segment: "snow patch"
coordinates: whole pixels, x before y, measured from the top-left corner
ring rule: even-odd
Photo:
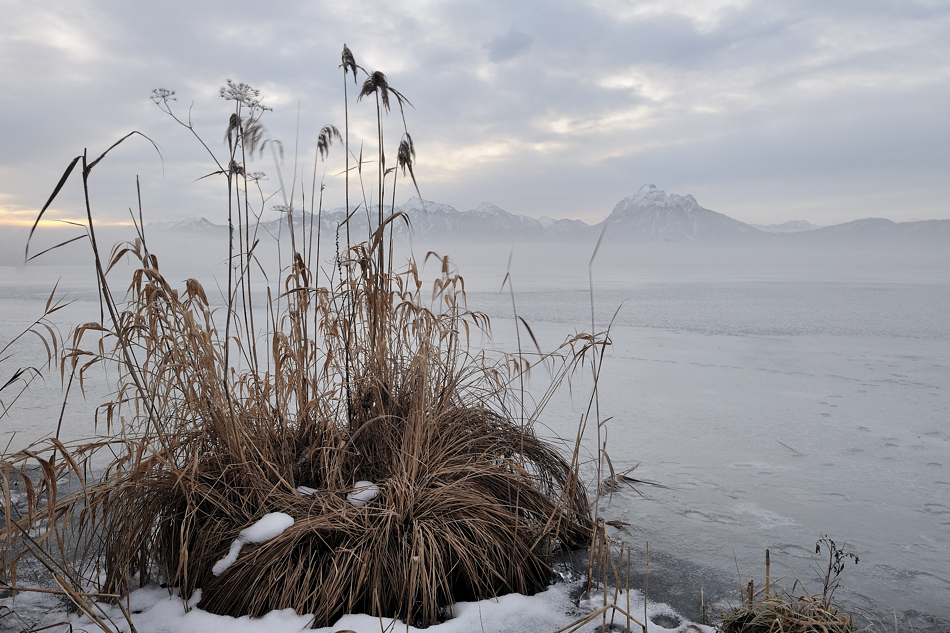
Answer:
[[[494,633],[543,633],[563,628],[603,605],[603,595],[598,593],[598,600],[575,602],[570,598],[581,586],[580,582],[556,584],[533,596],[510,594],[477,602],[461,602],[454,605],[455,617],[423,630],[389,618],[357,614],[344,615],[331,626],[316,629],[316,633],[334,633],[342,629],[362,633],[378,633],[381,629],[411,633],[469,633],[473,631],[490,631]],[[152,586],[131,592],[132,618],[137,630],[171,633],[213,633],[224,630],[230,633],[297,633],[312,625],[312,616],[295,614],[291,609],[270,612],[258,619],[213,615],[197,607],[200,589],[193,594],[186,612],[176,589],[171,595],[167,590]],[[665,604],[649,602],[646,608],[649,630],[655,633],[682,633],[697,630],[701,633],[713,633],[713,628],[689,622]],[[631,613],[640,621],[644,613],[643,595],[640,591],[630,590]],[[121,631],[129,631],[118,606],[103,604],[103,609],[118,623]],[[598,618],[580,629],[584,633],[594,633],[602,621]],[[77,614],[70,618],[76,628],[89,625],[88,619]],[[627,604],[627,595],[621,589],[616,603],[624,609]],[[614,618],[625,627],[627,618],[618,612]],[[609,602],[616,596],[612,588],[608,590]]]
[[[212,569],[213,575],[218,576],[228,569],[237,559],[244,544],[257,544],[266,542],[278,536],[294,524],[294,519],[285,513],[275,512],[266,514],[259,520],[250,526],[242,530],[232,544],[228,554],[214,565]]]
[[[379,488],[373,482],[365,481],[359,481],[355,484],[353,492],[349,493],[346,498],[349,503],[355,507],[359,508],[364,506],[376,497],[379,493]]]

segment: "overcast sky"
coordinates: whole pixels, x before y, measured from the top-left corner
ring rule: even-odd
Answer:
[[[148,99],[153,87],[176,90],[176,112],[185,117],[190,105],[196,130],[219,155],[231,105],[217,95],[227,78],[260,88],[269,132],[288,148],[283,174],[290,181],[299,119],[299,171],[312,174],[314,140],[323,123],[344,124],[340,52],[345,41],[365,69],[379,70],[415,105],[405,115],[418,152],[416,169],[422,196],[466,211],[487,200],[513,213],[601,221],[618,201],[650,182],[670,193],[693,194],[701,205],[752,224],[804,219],[823,225],[873,216],[902,220],[950,217],[950,4],[944,0],[564,0],[405,0],[399,3],[364,0],[246,1],[0,0],[0,105],[0,220],[32,221],[71,159],[86,148],[95,156],[131,129],[145,133],[160,146],[162,158],[142,139],[128,141],[95,169],[92,200],[100,220],[124,221],[135,202],[135,175],[141,176],[146,222],[200,216],[225,222],[224,184],[215,178],[194,182],[214,168],[201,146]],[[342,206],[343,149],[337,144],[318,172],[326,174],[326,207]],[[351,106],[354,152],[374,139],[374,107],[366,101]],[[81,191],[74,185],[65,189],[49,217],[78,217]],[[277,182],[273,161],[265,157],[248,167],[267,173],[272,190]],[[386,122],[394,146],[401,123],[396,114]]]

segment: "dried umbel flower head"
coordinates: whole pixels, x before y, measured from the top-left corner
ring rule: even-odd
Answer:
[[[157,105],[171,101],[177,100],[175,96],[175,91],[160,87],[160,88],[153,89],[150,99]]]
[[[226,86],[222,87],[219,92],[220,96],[226,100],[235,101],[239,104],[253,111],[270,111],[273,109],[263,105],[260,100],[260,91],[243,82],[236,83],[230,79],[226,79]]]

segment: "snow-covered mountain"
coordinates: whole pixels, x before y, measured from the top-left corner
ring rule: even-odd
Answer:
[[[539,239],[545,231],[544,227],[538,220],[521,215],[512,214],[491,203],[484,202],[472,210],[460,212],[447,205],[439,205],[413,197],[407,204],[398,209],[407,214],[412,225],[414,237],[418,239],[440,238],[447,239]]]
[[[450,206],[413,197],[406,204],[396,207],[396,213],[401,215],[392,220],[393,233],[396,238],[407,238],[411,227],[413,238],[417,240],[445,239],[450,240],[496,240],[500,239],[529,240],[542,239],[546,232],[544,225],[538,220],[521,215],[512,214],[491,203],[482,203],[475,209],[461,212]],[[371,226],[374,230],[378,223],[378,206],[368,209],[356,209],[350,221],[350,233],[361,238],[367,236]],[[322,231],[333,234],[346,216],[341,208],[324,211],[322,215]],[[287,229],[286,218],[263,222],[262,227],[275,234]],[[294,215],[295,226],[299,226],[304,220],[302,215]],[[388,218],[392,212],[391,206],[384,205],[384,217]],[[308,214],[305,222],[315,221]]]
[[[611,241],[660,242],[722,242],[749,241],[765,234],[752,226],[700,206],[692,195],[667,194],[653,185],[644,185],[635,195],[620,201],[605,221],[607,225],[606,238]]]
[[[165,221],[151,222],[147,224],[148,228],[167,230],[175,230],[196,231],[215,230],[223,227],[213,223],[203,217],[199,218],[191,218],[175,221]]]

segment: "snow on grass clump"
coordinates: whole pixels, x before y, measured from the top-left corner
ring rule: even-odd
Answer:
[[[238,538],[234,540],[227,556],[218,561],[212,568],[212,574],[217,577],[230,567],[237,559],[244,544],[258,544],[266,542],[278,536],[294,524],[294,519],[286,513],[274,512],[265,515],[259,520],[239,533]]]
[[[346,498],[349,503],[355,507],[359,508],[365,505],[379,494],[379,489],[374,483],[367,481],[359,481],[355,484],[353,492],[349,493]]]

